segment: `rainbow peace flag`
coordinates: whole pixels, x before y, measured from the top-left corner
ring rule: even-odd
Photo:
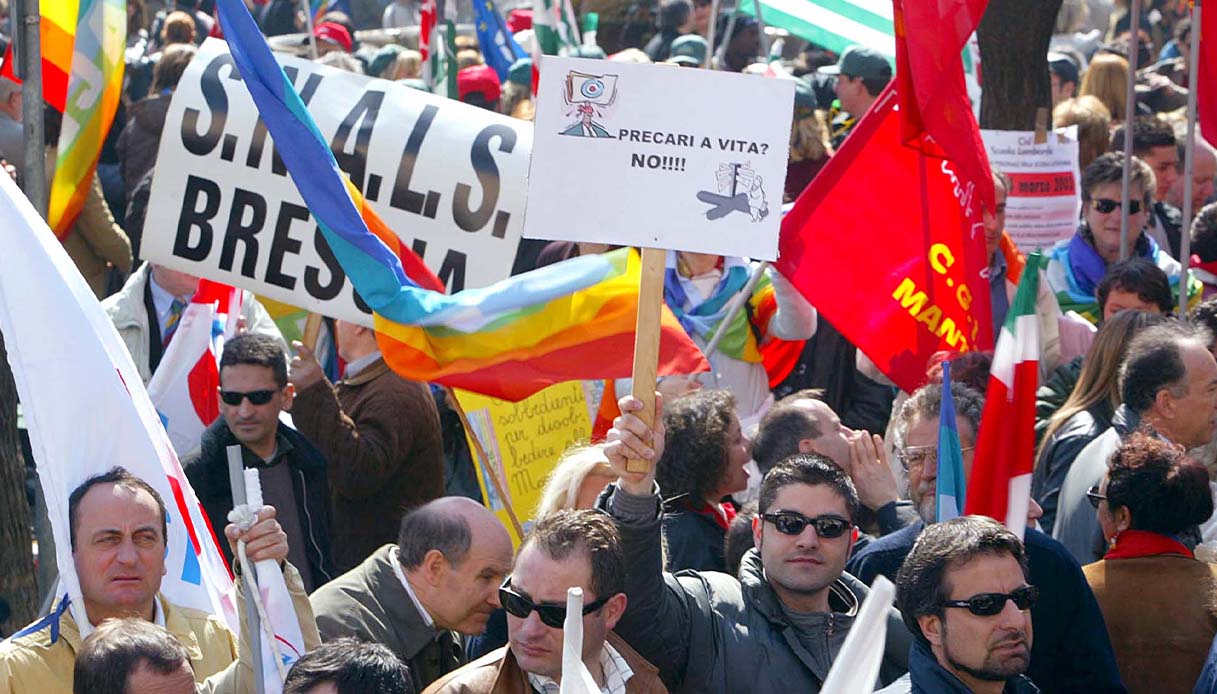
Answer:
[[[295,183],[340,264],[365,302],[374,310],[379,344],[388,364],[405,378],[436,382],[507,400],[520,400],[546,386],[568,380],[628,377],[631,371],[633,336],[641,271],[639,258],[629,250],[574,259],[511,278],[486,288],[445,295],[438,281],[380,220],[355,187],[341,173],[325,139],[282,70],[241,0],[218,0],[217,6],[234,61]],[[685,374],[708,370],[707,362],[670,313],[664,317],[659,366],[661,374]]]
[[[71,70],[74,38],[76,32],[77,4],[73,2],[40,2],[40,40],[44,99],[59,112],[64,110],[68,86],[68,76]],[[13,70],[13,47],[11,43],[5,53],[3,66],[0,70],[0,75],[20,83]]]

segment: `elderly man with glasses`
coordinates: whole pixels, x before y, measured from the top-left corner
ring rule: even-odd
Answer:
[[[1040,588],[1041,600],[1030,610],[1037,637],[1032,648],[1028,675],[1045,692],[1123,692],[1109,637],[1095,599],[1078,564],[1064,546],[1030,526],[1024,533],[1026,551],[1030,564],[1030,583]],[[896,438],[903,442],[898,454],[909,478],[909,493],[922,519],[899,531],[873,541],[849,560],[846,571],[868,584],[881,574],[894,581],[922,532],[936,523],[937,436],[942,402],[942,386],[934,383],[916,391],[905,403],[897,416]],[[961,383],[953,383],[951,390],[956,413],[965,477],[979,461],[974,461],[974,448],[984,405],[982,395]]]

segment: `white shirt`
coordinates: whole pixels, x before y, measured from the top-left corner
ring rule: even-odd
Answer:
[[[346,366],[344,378],[352,378],[382,357],[381,351],[377,350],[371,353],[348,363]]]
[[[405,575],[401,565],[398,547],[393,547],[391,557],[391,564],[397,577],[401,582],[411,600],[422,617],[425,624],[429,627],[434,628],[435,624],[433,619],[423,605],[418,599]]]
[[[607,642],[602,647],[599,661],[604,673],[605,684],[601,689],[602,694],[626,694],[626,684],[633,675],[632,670],[621,655]],[[528,682],[534,689],[542,694],[559,694],[561,684],[549,677],[531,673],[527,673]]]
[[[157,283],[150,271],[149,276],[149,285],[160,331],[162,340],[166,333],[167,321],[172,311],[172,304],[176,300],[188,303],[191,297],[175,297]]]

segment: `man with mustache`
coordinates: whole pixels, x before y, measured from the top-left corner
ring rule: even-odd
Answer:
[[[905,623],[916,639],[910,655],[910,673],[879,694],[905,694],[911,692],[934,692],[938,694],[1032,694],[1040,691],[1024,674],[1029,666],[1033,631],[1030,609],[1038,599],[1038,588],[1028,583],[1028,560],[1019,538],[991,518],[965,516],[930,526],[920,535],[897,578],[897,603]]]

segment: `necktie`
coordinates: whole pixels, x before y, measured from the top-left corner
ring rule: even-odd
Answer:
[[[170,308],[170,312],[165,321],[165,325],[163,329],[163,347],[167,347],[177,328],[181,317],[187,304],[179,299],[174,299]]]

